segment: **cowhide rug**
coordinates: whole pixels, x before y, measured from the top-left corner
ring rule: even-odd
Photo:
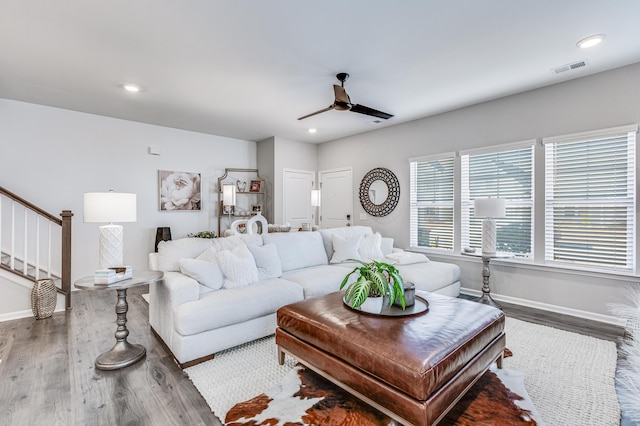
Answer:
[[[298,364],[281,382],[268,391],[249,400],[237,404],[229,410],[224,421],[228,426],[247,425],[255,426],[296,425],[391,425],[395,424],[391,419],[312,371]],[[453,425],[490,425],[494,426],[507,425],[543,425],[524,387],[524,378],[522,373],[506,369],[499,370],[492,367],[476,383],[439,424],[448,426]]]

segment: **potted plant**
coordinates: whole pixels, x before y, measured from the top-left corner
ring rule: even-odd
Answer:
[[[394,302],[399,301],[403,310],[406,306],[403,280],[398,271],[394,266],[383,262],[373,261],[368,263],[354,259],[349,259],[362,265],[355,268],[344,278],[341,284],[340,289],[344,288],[352,274],[359,272],[357,280],[348,286],[345,295],[344,299],[347,304],[353,308],[367,311],[377,313],[381,312],[384,296],[388,297],[389,306],[392,306]],[[370,310],[361,306],[369,299],[375,299],[379,305],[379,308],[374,308]]]
[[[216,232],[214,231],[199,231],[201,232],[188,234],[187,237],[194,238],[217,238]]]

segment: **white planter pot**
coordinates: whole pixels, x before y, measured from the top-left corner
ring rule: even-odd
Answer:
[[[364,312],[375,314],[380,314],[382,311],[384,299],[383,297],[368,297],[364,302],[358,309]]]

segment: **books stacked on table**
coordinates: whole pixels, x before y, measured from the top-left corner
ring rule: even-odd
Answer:
[[[103,269],[96,270],[94,274],[94,284],[99,284],[106,285],[133,278],[132,277],[132,266],[125,266],[121,267],[115,267]]]

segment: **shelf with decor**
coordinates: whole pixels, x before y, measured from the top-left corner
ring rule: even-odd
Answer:
[[[249,219],[254,216],[259,212],[264,215],[267,196],[267,180],[259,175],[259,169],[231,168],[225,168],[224,174],[218,178],[218,235],[223,237],[223,225],[226,225],[225,229],[230,228],[232,222],[244,218]]]

